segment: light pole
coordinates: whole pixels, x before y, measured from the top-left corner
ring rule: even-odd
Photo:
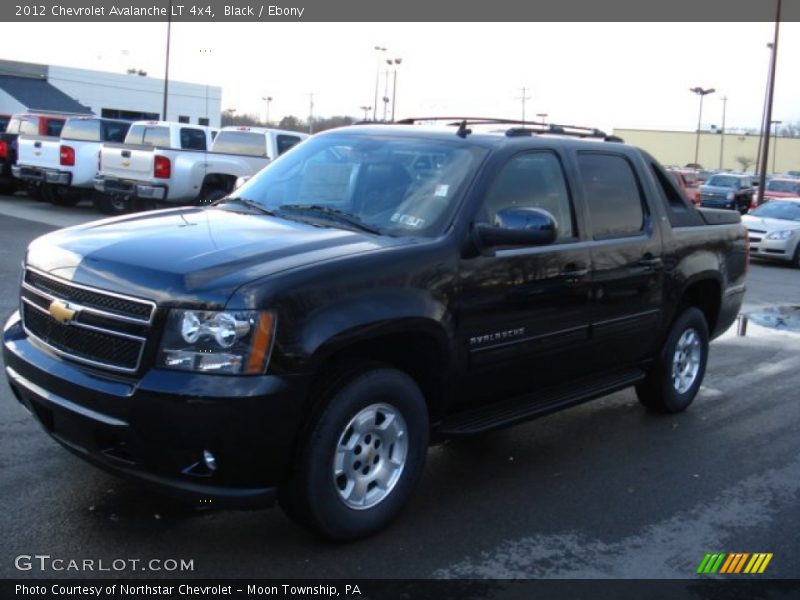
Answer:
[[[265,119],[265,123],[268,127],[269,126],[270,120],[270,105],[273,99],[271,96],[267,96],[261,98],[266,104]]]
[[[690,89],[690,91],[699,95],[700,99],[699,106],[699,111],[697,128],[696,139],[696,144],[694,164],[697,165],[699,156],[699,149],[700,133],[702,113],[703,101],[704,96],[715,92],[715,88],[704,89],[698,86]]]
[[[170,45],[171,33],[171,24],[172,2],[173,1],[169,0],[168,11],[166,48],[165,69],[163,101],[163,120],[168,120],[167,114],[168,102],[168,92],[169,70]]]
[[[526,86],[521,88],[521,97],[517,99],[521,99],[522,117],[521,121],[524,123],[525,121],[525,115],[526,101],[532,97],[526,94],[530,90]]]
[[[763,173],[760,172],[761,166],[761,155],[764,143],[764,133],[766,126],[765,120],[766,118],[766,108],[770,92],[770,82],[769,71],[771,68],[773,43],[771,42],[766,44],[766,46],[770,51],[770,57],[768,65],[768,75],[765,90],[764,101],[764,105],[762,109],[762,120],[760,124],[758,147],[756,158],[757,164],[755,169],[757,174],[763,177]]]
[[[314,107],[314,94],[312,91],[309,95],[309,110],[308,133],[313,135],[313,123],[314,119],[313,115]]]
[[[542,124],[546,124],[546,118],[550,115],[547,113],[542,112],[544,113],[537,113],[536,116],[540,118],[542,123]]]
[[[722,123],[721,133],[720,150],[719,169],[721,170],[723,167],[724,140],[725,134],[725,122],[726,114],[727,96],[723,96],[721,100],[722,100],[723,104]]]
[[[377,54],[377,61],[375,87],[375,94],[373,108],[373,121],[377,120],[378,94],[381,62],[381,52],[387,52],[387,47],[377,46],[377,45],[373,47]]]
[[[782,124],[782,120],[771,120],[770,124],[776,126],[773,130],[773,146],[772,150],[773,156],[772,170],[773,174],[776,173],[776,159],[777,137],[778,137],[777,133],[777,125]]]
[[[392,94],[391,105],[392,103],[391,117],[391,121],[394,122],[395,118],[396,91],[397,79],[397,67],[401,64],[402,60],[401,58],[397,58],[393,59],[387,59],[386,63],[393,67],[393,75]]]
[[[365,106],[360,106],[360,109],[364,111],[364,121],[367,121],[369,112],[372,108],[372,106],[368,106],[364,105]]]
[[[771,61],[768,80],[768,91],[765,109],[765,120],[767,129],[772,118],[772,109],[777,61],[778,45],[782,3],[781,0],[777,0],[774,34]],[[757,205],[762,205],[764,198],[764,194],[766,179],[765,174],[767,169],[768,153],[768,144],[765,140],[759,171],[760,174],[757,201]],[[762,131],[762,137],[768,136],[768,128],[767,131]]]

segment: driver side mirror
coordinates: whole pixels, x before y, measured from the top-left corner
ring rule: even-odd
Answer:
[[[533,246],[550,244],[557,239],[557,224],[553,215],[543,209],[523,207],[508,207],[497,212],[494,226],[482,223],[477,224],[474,229],[474,238],[479,247],[488,248],[503,246]]]

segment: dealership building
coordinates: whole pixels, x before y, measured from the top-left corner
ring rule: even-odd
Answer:
[[[12,114],[32,111],[74,113],[92,113],[99,116],[134,120],[163,118],[164,80],[140,75],[136,73],[122,74],[83,69],[0,60],[0,114]],[[220,127],[221,111],[221,88],[217,86],[169,80],[166,120]]]
[[[627,143],[645,149],[663,164],[681,166],[694,162],[697,153],[697,163],[708,169],[727,169],[735,171],[755,171],[760,144],[759,134],[710,131],[701,131],[699,135],[693,131],[667,131],[636,129],[616,129],[612,132]],[[769,151],[767,173],[782,173],[792,170],[800,170],[800,138],[772,135],[769,141]]]

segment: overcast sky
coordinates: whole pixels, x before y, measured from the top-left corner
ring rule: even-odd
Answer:
[[[688,91],[690,87],[716,88],[717,93],[704,98],[703,124],[722,124],[722,96],[727,96],[727,127],[756,127],[760,126],[773,28],[771,23],[452,23],[172,23],[171,79],[222,86],[224,107],[265,116],[264,96],[272,96],[270,119],[277,120],[286,114],[308,117],[310,92],[314,93],[315,116],[364,115],[359,106],[374,104],[377,61],[374,45],[387,46],[386,58],[403,58],[397,74],[397,117],[439,114],[520,118],[522,86],[528,88],[527,117],[548,112],[548,121],[605,128],[645,128],[694,130],[698,117],[698,97]],[[0,58],[120,72],[132,67],[146,70],[150,76],[163,77],[166,23],[112,23],[70,24],[68,38],[82,43],[65,43],[65,25],[56,23],[15,23],[4,26],[4,52]],[[773,119],[800,123],[800,23],[781,24]],[[378,94],[383,97],[385,68],[382,64]]]

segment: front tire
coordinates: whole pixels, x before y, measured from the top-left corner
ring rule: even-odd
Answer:
[[[694,307],[689,307],[679,314],[672,326],[662,349],[646,379],[635,388],[640,402],[650,409],[664,413],[676,413],[685,410],[693,401],[703,381],[707,362],[709,345],[709,335],[708,326],[703,312]]]
[[[427,452],[429,427],[426,403],[422,393],[412,378],[401,371],[389,368],[375,368],[354,376],[342,387],[333,393],[312,428],[290,480],[280,491],[279,500],[286,513],[297,522],[335,540],[351,540],[375,533],[393,520],[406,504],[422,473]]]

